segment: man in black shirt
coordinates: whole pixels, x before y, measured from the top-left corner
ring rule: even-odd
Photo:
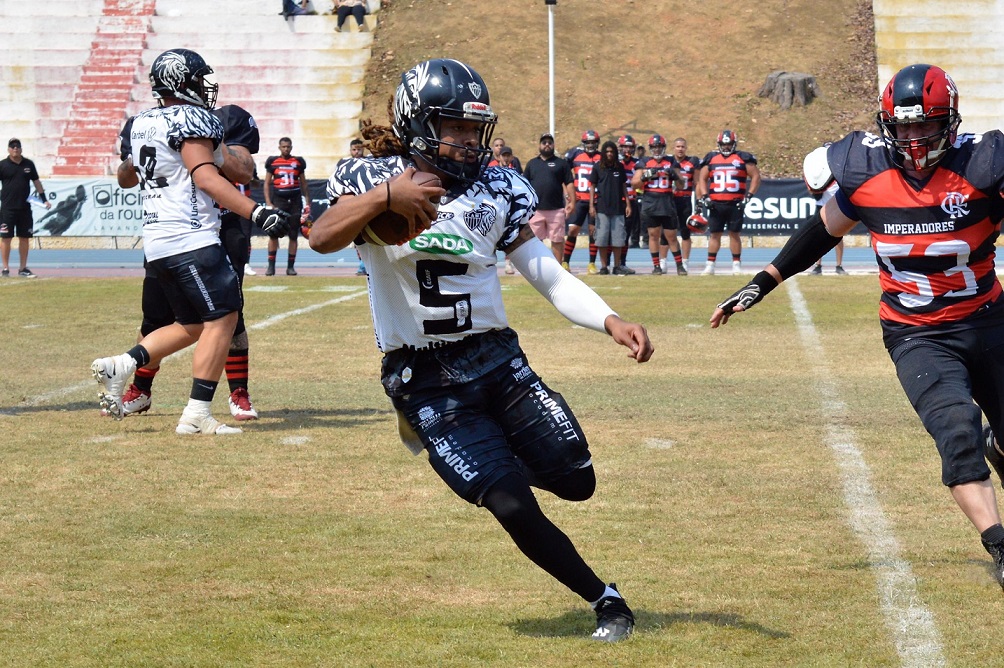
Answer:
[[[29,182],[34,184],[36,193],[48,210],[52,206],[47,200],[34,163],[22,155],[22,146],[19,139],[13,138],[8,141],[8,157],[0,162],[0,259],[2,259],[2,277],[9,277],[9,258],[11,250],[11,241],[14,236],[19,237],[19,252],[20,268],[18,275],[25,278],[34,278],[35,274],[27,268],[27,257],[33,230],[33,220],[29,200]]]
[[[625,167],[619,159],[617,146],[611,141],[606,141],[601,148],[601,160],[589,175],[590,205],[589,215],[597,221],[595,235],[601,263],[599,274],[604,275],[610,273],[609,266],[612,246],[614,250],[612,273],[619,275],[628,275],[636,273],[619,261],[624,255],[627,242],[626,225],[626,216],[630,214],[632,206],[626,197],[627,180]]]
[[[562,258],[564,243],[566,217],[574,203],[573,180],[570,167],[564,159],[556,156],[554,152],[554,137],[546,132],[540,137],[539,156],[529,160],[522,174],[528,180],[539,198],[539,204],[529,224],[534,234],[542,241],[549,238],[552,253],[559,262]]]

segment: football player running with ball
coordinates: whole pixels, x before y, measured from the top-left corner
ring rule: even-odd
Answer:
[[[530,485],[567,500],[582,501],[593,495],[596,480],[586,437],[563,397],[546,385],[531,368],[505,315],[495,253],[505,252],[522,275],[571,322],[611,335],[640,364],[654,353],[644,326],[622,320],[592,290],[561,267],[549,249],[535,237],[528,224],[538,201],[528,182],[512,169],[486,168],[496,116],[490,105],[488,87],[474,70],[459,61],[439,59],[421,63],[404,73],[393,100],[393,128],[364,124],[364,135],[374,156],[341,162],[327,184],[332,205],[314,224],[309,245],[321,253],[335,252],[355,241],[369,271],[370,302],[378,346],[383,353],[382,384],[398,413],[401,439],[417,454],[426,449],[432,468],[460,498],[489,510],[528,558],[594,607],[598,619],[594,639],[611,642],[626,638],[634,628],[633,614],[616,589],[598,577],[579,554],[568,537],[542,513]],[[399,246],[361,243],[360,233],[370,220],[389,209],[406,217],[421,234]],[[415,169],[438,176],[446,190],[412,182]],[[438,211],[428,198],[443,196]]]
[[[858,131],[827,147],[826,161],[840,189],[792,238],[768,267],[714,309],[710,326],[724,325],[733,314],[750,309],[782,281],[810,267],[860,221],[868,228],[878,263],[882,294],[879,311],[884,341],[905,392],[942,457],[942,481],[960,508],[979,532],[984,546],[993,559],[996,581],[1004,588],[1004,532],[986,458],[1004,478],[1004,458],[992,434],[1004,434],[1004,295],[994,267],[995,247],[1004,210],[1004,135],[997,129],[981,136],[959,135],[958,90],[949,75],[939,67],[917,64],[899,70],[884,89],[877,118],[880,136]],[[990,425],[981,428],[981,408]]]

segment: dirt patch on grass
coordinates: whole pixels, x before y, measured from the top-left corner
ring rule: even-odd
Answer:
[[[577,144],[583,130],[593,128],[605,139],[629,133],[642,143],[655,131],[670,138],[687,137],[691,154],[701,155],[713,148],[719,130],[728,127],[738,132],[742,149],[756,154],[765,176],[799,176],[802,158],[810,149],[855,129],[872,129],[878,91],[871,2],[864,0],[835,0],[827,4],[802,0],[769,0],[724,11],[721,5],[665,0],[598,2],[594,0],[560,0],[554,11],[555,41],[555,132],[559,150]],[[479,0],[384,0],[366,81],[364,116],[381,122],[402,70],[432,57],[455,57],[475,67],[487,81],[500,121],[496,134],[502,135],[524,161],[535,155],[539,134],[548,129],[548,10],[542,0],[512,0],[504,3]],[[756,94],[768,74],[778,69],[814,74],[822,95],[809,105],[785,110]]]

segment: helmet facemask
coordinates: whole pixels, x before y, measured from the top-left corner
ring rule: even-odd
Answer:
[[[426,130],[423,136],[414,136],[410,143],[410,152],[412,156],[423,161],[449,177],[465,181],[474,181],[480,177],[492,156],[490,145],[497,118],[488,105],[468,102],[464,104],[466,113],[457,113],[451,110],[438,108],[429,109],[422,124]],[[447,119],[477,120],[480,125],[479,137],[477,146],[471,146],[449,142],[442,140],[442,122]],[[463,151],[463,160],[457,161],[440,153],[443,146]]]

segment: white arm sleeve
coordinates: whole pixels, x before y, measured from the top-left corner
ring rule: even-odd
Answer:
[[[521,245],[508,256],[518,270],[530,283],[541,294],[566,318],[575,324],[607,334],[604,323],[607,316],[616,314],[591,288],[562,268],[548,248],[537,239],[531,239]]]

